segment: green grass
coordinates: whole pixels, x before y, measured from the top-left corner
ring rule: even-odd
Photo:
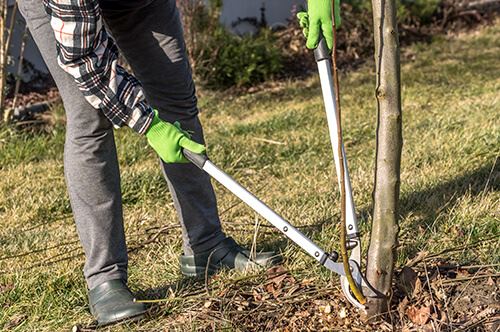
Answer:
[[[431,44],[416,44],[403,52],[414,55],[414,60],[403,60],[402,70],[403,90],[404,136],[401,182],[401,222],[398,268],[422,251],[434,253],[499,235],[500,205],[500,107],[499,102],[500,80],[500,27],[499,23],[479,31],[447,39],[439,38]],[[75,323],[89,324],[92,319],[87,309],[85,285],[81,272],[84,260],[72,219],[64,181],[62,160],[64,129],[63,121],[57,121],[51,132],[31,133],[0,126],[0,328],[18,331],[49,331],[68,330]],[[213,160],[295,225],[306,226],[303,230],[325,248],[333,249],[337,246],[339,213],[338,198],[326,123],[318,80],[314,77],[300,82],[283,82],[249,95],[237,96],[203,92],[200,103],[210,154]],[[161,287],[181,279],[177,263],[181,248],[180,232],[167,188],[161,176],[156,158],[144,139],[127,130],[117,131],[128,245],[135,250],[130,254],[130,285],[135,290],[143,290],[145,295],[162,295]],[[365,250],[368,242],[374,168],[376,115],[373,68],[368,63],[363,69],[341,76],[345,141]],[[225,272],[205,289],[197,284],[181,284],[170,293],[173,301],[159,307],[156,318],[139,325],[123,325],[113,330],[191,329],[217,327],[243,330],[248,329],[221,306],[217,322],[212,323],[210,317],[191,315],[207,301],[214,301],[222,290],[239,292],[256,290],[265,278],[265,273],[249,276]],[[280,249],[286,258],[285,265],[298,281],[315,277],[318,288],[339,285],[328,272],[263,222],[259,230],[258,247]],[[251,246],[256,214],[242,204],[233,207],[238,200],[216,183],[216,188],[224,229],[244,245]],[[474,249],[442,254],[444,258],[467,264],[499,264],[499,240],[486,242]],[[162,226],[164,234],[143,246]],[[62,109],[56,108],[54,112],[61,115]],[[279,142],[274,144],[261,139]]]

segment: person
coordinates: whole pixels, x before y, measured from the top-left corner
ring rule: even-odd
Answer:
[[[83,271],[87,284],[90,310],[99,325],[106,325],[127,319],[138,319],[144,316],[147,308],[141,303],[136,303],[127,285],[127,271],[128,261],[124,230],[119,170],[113,128],[128,127],[138,134],[146,136],[148,142],[161,159],[161,168],[170,190],[182,229],[183,253],[180,260],[183,275],[196,277],[204,274],[207,269],[212,274],[222,267],[238,269],[276,264],[281,258],[273,252],[260,252],[250,259],[249,253],[223,232],[218,214],[215,194],[208,175],[184,158],[182,148],[198,153],[205,153],[203,131],[198,117],[197,98],[186,51],[181,23],[175,0],[18,0],[19,8],[50,72],[60,92],[66,113],[66,134],[64,152],[64,169],[68,192],[78,234],[86,257]],[[118,64],[119,51],[133,70],[134,76]],[[310,0],[310,2],[327,2],[331,0]]]

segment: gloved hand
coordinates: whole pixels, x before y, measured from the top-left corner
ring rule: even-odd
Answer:
[[[299,20],[299,24],[303,30],[304,35],[307,39],[306,47],[310,49],[314,49],[318,46],[320,34],[321,32],[326,41],[328,47],[331,51],[333,44],[333,33],[331,9],[332,0],[308,0],[308,12],[299,12],[297,16]],[[335,21],[337,25],[336,29],[340,28],[340,0],[334,0],[334,5]]]
[[[206,147],[191,140],[191,135],[187,132],[183,130],[177,121],[173,124],[161,120],[158,116],[158,112],[155,110],[154,118],[150,127],[145,134],[149,144],[157,153],[165,163],[185,163],[190,162],[182,155],[182,148],[184,148],[199,154],[206,152]]]

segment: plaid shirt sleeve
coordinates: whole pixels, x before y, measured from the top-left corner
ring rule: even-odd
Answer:
[[[45,8],[50,17],[50,22],[56,38],[57,60],[62,69],[74,77],[75,81],[89,103],[96,109],[100,109],[116,128],[124,126],[128,126],[140,134],[144,134],[151,124],[154,113],[146,101],[142,88],[138,80],[128,73],[118,63],[118,50],[114,42],[107,33],[103,24],[99,6],[97,0],[44,0]]]

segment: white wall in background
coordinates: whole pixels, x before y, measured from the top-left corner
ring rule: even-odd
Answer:
[[[232,22],[236,21],[238,18],[255,17],[260,20],[261,12],[260,8],[264,5],[267,22],[270,26],[282,24],[286,24],[288,19],[291,18],[291,10],[294,5],[303,5],[307,2],[304,0],[224,0],[223,4],[224,4],[221,16],[221,20],[224,25],[230,27]],[[245,28],[242,26],[237,32],[242,32]],[[248,26],[249,32],[252,27]]]
[[[232,23],[240,18],[256,17],[260,21],[261,13],[260,7],[264,6],[267,23],[272,27],[278,25],[287,23],[287,20],[291,18],[291,10],[294,5],[301,6],[305,5],[306,0],[223,0],[224,5],[221,15],[221,22],[230,29]],[[19,13],[17,15],[18,19],[16,25],[11,47],[12,57],[14,64],[7,69],[11,72],[16,72],[17,65],[17,61],[19,54],[19,47],[24,29],[24,21]],[[45,73],[49,72],[48,71],[35,44],[29,36],[25,51],[25,58],[35,66],[35,68]],[[253,27],[248,24],[242,24],[236,28],[234,32],[240,33],[253,32]],[[9,8],[11,11],[14,0],[9,0]]]

